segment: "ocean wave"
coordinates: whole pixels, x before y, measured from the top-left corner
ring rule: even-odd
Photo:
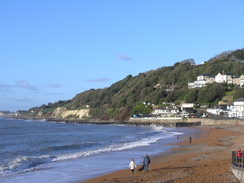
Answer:
[[[5,165],[0,165],[0,176],[6,176],[25,172],[30,171],[34,171],[38,165],[54,161],[54,162],[61,161],[69,160],[88,156],[92,156],[103,153],[109,152],[120,151],[134,148],[138,147],[147,146],[159,140],[160,139],[174,137],[172,136],[183,134],[178,132],[167,132],[164,128],[160,127],[153,126],[150,130],[143,134],[138,137],[132,136],[134,135],[128,136],[122,141],[117,142],[113,142],[113,144],[108,145],[101,143],[85,142],[87,143],[77,145],[75,144],[58,146],[48,147],[54,150],[69,148],[76,149],[86,149],[85,151],[76,152],[57,155],[47,155],[28,157],[30,156],[19,157]],[[93,148],[89,150],[86,148],[80,148],[83,147],[87,147],[89,146],[93,146]]]
[[[166,132],[165,128],[161,126],[151,125],[150,127],[156,132],[160,132],[161,131]]]
[[[183,133],[173,132],[169,132],[165,133],[165,132],[163,133],[159,133],[153,136],[140,139],[141,140],[130,142],[124,143],[120,143],[107,146],[106,147],[94,150],[91,150],[80,152],[68,154],[58,156],[52,160],[54,161],[67,160],[71,159],[80,158],[87,156],[91,156],[103,153],[109,152],[120,151],[134,148],[144,146],[148,146],[148,145],[157,141],[160,139],[164,138],[168,138],[173,137],[173,136],[182,134]]]
[[[77,150],[82,149],[93,148],[98,147],[103,145],[102,143],[92,142],[85,142],[87,143],[73,144],[61,145],[51,146],[43,147],[43,148],[39,150],[44,152],[49,151],[55,151],[70,150]]]
[[[23,157],[19,157],[14,160],[10,162],[6,165],[0,165],[0,175],[3,176],[10,175],[14,174],[19,173],[30,171],[33,171],[37,165],[49,162],[53,160],[56,156],[53,156],[46,155],[42,156],[38,156],[30,157],[25,156]]]

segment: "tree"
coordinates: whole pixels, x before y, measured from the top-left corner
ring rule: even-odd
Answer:
[[[143,103],[139,102],[134,108],[132,112],[132,114],[139,114],[144,113],[145,105]]]
[[[214,84],[209,84],[205,87],[200,89],[199,90],[198,96],[197,103],[217,103],[220,99],[221,101],[222,97],[225,95],[226,88],[227,90],[227,85],[225,84],[220,84],[216,83]]]
[[[185,97],[185,102],[190,103],[195,103],[193,102],[197,101],[198,95],[198,91],[199,93],[198,89],[194,89],[194,90],[189,91],[187,95]]]
[[[133,109],[132,113],[133,115],[136,114],[136,115],[141,114],[149,114],[151,112],[152,108],[151,106],[147,105],[145,105],[141,102],[139,102]]]
[[[242,88],[236,87],[234,91],[233,97],[234,95],[234,100],[238,99],[242,97],[244,97],[244,88]]]

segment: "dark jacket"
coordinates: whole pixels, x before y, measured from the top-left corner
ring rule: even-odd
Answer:
[[[149,156],[145,156],[143,160],[143,164],[145,165],[149,165],[150,163],[150,157]]]

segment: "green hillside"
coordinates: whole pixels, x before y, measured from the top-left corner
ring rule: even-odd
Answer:
[[[77,94],[73,99],[66,101],[59,101],[55,103],[51,103],[30,109],[26,114],[33,116],[37,115],[42,110],[42,117],[51,117],[52,111],[58,107],[64,107],[70,110],[88,108],[89,106],[91,118],[95,119],[108,120],[108,119],[123,120],[127,119],[135,113],[148,113],[152,109],[152,104],[156,105],[160,105],[164,102],[173,102],[178,105],[182,102],[193,102],[197,104],[217,104],[225,95],[231,95],[234,100],[244,96],[244,90],[238,86],[214,83],[210,84],[203,88],[192,89],[188,89],[188,83],[195,81],[198,75],[207,74],[216,75],[223,71],[234,74],[239,77],[244,73],[244,49],[231,52],[224,52],[220,54],[201,65],[195,65],[193,59],[190,59],[175,63],[174,66],[160,68],[143,73],[141,73],[136,76],[129,75],[123,79],[104,89],[93,89]],[[146,102],[151,104],[150,106],[145,106],[140,102]]]

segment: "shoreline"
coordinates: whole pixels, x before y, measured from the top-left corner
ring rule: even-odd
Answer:
[[[244,142],[242,142],[244,126],[215,125],[212,126],[213,130],[209,131],[209,126],[205,126],[191,127],[194,128],[199,129],[199,133],[186,135],[192,135],[193,140],[190,145],[188,141],[188,136],[184,135],[180,137],[183,141],[171,144],[179,147],[171,149],[169,151],[160,153],[156,155],[150,156],[152,162],[149,166],[149,172],[142,171],[138,173],[136,169],[134,174],[132,175],[129,169],[120,170],[104,175],[80,182],[81,183],[113,183],[142,182],[148,183],[165,182],[185,183],[194,182],[231,182],[236,183],[240,181],[232,174],[230,167],[231,165],[231,151],[235,151],[239,147],[244,147]]]
[[[40,118],[22,117],[8,117],[6,116],[2,118],[10,118],[24,120],[44,120],[47,122],[52,122],[50,121],[57,122],[72,123],[85,124],[104,125],[117,125],[136,126],[153,126],[172,127],[187,127],[200,126],[201,124],[200,119],[194,122],[185,122],[178,120],[180,121],[174,121],[174,120],[170,122],[169,121],[165,122],[161,121],[151,121],[149,120],[133,122],[135,121],[123,121],[109,120],[103,121],[95,119],[85,120],[87,119],[67,119],[49,118]]]
[[[244,127],[244,119],[237,119],[239,118],[232,119],[220,118],[222,117],[216,118],[188,118],[180,120],[181,119],[159,119],[155,118],[155,119],[142,118],[126,120],[116,120],[112,119],[108,120],[90,119],[70,119],[50,118],[46,118],[19,116],[3,116],[3,118],[23,119],[24,120],[28,119],[31,120],[44,120],[47,122],[51,121],[58,122],[71,123],[86,124],[107,125],[117,125],[138,126],[150,126],[152,125],[166,127],[184,127],[201,126],[199,125],[205,126],[214,125],[212,126],[221,125],[243,125]]]

